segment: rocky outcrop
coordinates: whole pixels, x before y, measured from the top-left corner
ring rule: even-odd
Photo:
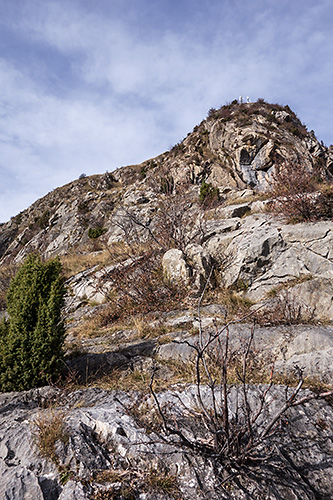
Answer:
[[[254,460],[245,460],[240,471],[228,462],[230,477],[224,483],[227,462],[217,462],[210,452],[213,441],[209,426],[204,427],[201,397],[212,416],[212,391],[203,384],[201,390],[177,378],[178,371],[189,370],[201,342],[222,330],[221,336],[209,345],[213,352],[223,340],[230,313],[228,299],[240,309],[246,304],[246,315],[233,311],[233,319],[228,325],[228,343],[234,359],[240,359],[251,333],[251,326],[242,322],[252,314],[260,325],[255,328],[251,354],[260,366],[273,366],[282,381],[301,370],[311,386],[332,385],[333,321],[333,221],[291,224],[267,211],[271,200],[258,194],[267,189],[278,163],[297,160],[309,171],[321,166],[323,176],[332,174],[332,152],[317,141],[289,108],[261,102],[241,105],[236,102],[214,111],[181,142],[157,158],[104,175],[82,178],[50,193],[0,228],[0,263],[3,269],[20,263],[31,250],[38,250],[45,258],[56,255],[91,255],[94,265],[107,247],[110,259],[78,273],[67,281],[69,291],[64,312],[67,329],[67,367],[70,378],[86,388],[64,392],[54,388],[43,388],[22,393],[0,394],[0,497],[12,500],[83,500],[103,498],[146,500],[193,499],[332,499],[333,407],[321,400],[290,408],[266,443],[261,443]],[[265,393],[270,395],[253,422],[258,432],[278,413],[291,389],[276,384],[266,393],[267,386],[246,383],[246,392],[254,417]],[[152,373],[160,385],[169,387],[174,376],[178,383],[155,396],[169,416],[162,422],[151,395],[93,388],[88,384],[119,382],[132,375],[150,384]],[[122,321],[122,300],[127,295],[135,302],[134,285],[147,283],[150,293],[133,318],[132,302],[127,303],[130,324],[105,325],[113,314],[107,302],[124,276],[115,303]],[[55,414],[63,421],[65,432],[54,440],[54,447],[46,452],[38,447],[38,423],[42,417],[51,422]],[[238,405],[244,394],[238,385],[227,387],[231,426],[239,424],[248,404]],[[150,307],[154,296],[168,287],[170,282],[189,293],[175,305],[158,303],[153,313]],[[170,433],[162,433],[169,424],[182,432],[192,447],[179,446],[179,438],[170,442]],[[214,188],[215,198],[206,200],[200,190],[202,181]],[[218,403],[217,420],[223,412],[223,395],[214,381]],[[235,439],[241,445],[247,434],[239,431]],[[91,319],[94,331],[85,329]],[[105,323],[93,322],[101,316]]]
[[[246,296],[256,302],[267,298],[272,291],[278,290],[282,285],[295,286],[294,291],[299,300],[311,308],[317,309],[315,313],[318,318],[332,320],[333,298],[332,294],[333,262],[332,254],[333,242],[333,224],[327,221],[323,222],[291,225],[286,225],[268,215],[262,214],[255,214],[238,221],[239,225],[235,230],[220,234],[217,230],[214,235],[204,242],[204,247],[209,254],[221,267],[221,280],[225,286],[235,286],[239,284],[246,289]],[[297,284],[297,280],[307,279],[307,283]],[[318,302],[319,293],[323,295],[323,303]]]
[[[0,432],[2,438],[0,452],[0,496],[12,500],[44,499],[55,500],[87,500],[109,492],[120,496],[131,483],[131,494],[134,499],[165,500],[181,495],[184,500],[195,498],[204,499],[257,498],[259,494],[270,500],[293,498],[302,496],[304,500],[317,498],[328,499],[333,493],[331,480],[333,472],[331,427],[333,420],[332,408],[323,401],[313,401],[305,406],[292,408],[288,412],[288,426],[268,440],[273,451],[271,461],[260,465],[260,472],[256,466],[246,466],[247,474],[238,476],[238,480],[234,483],[231,495],[227,487],[222,487],[211,462],[195,452],[188,452],[183,448],[162,440],[154,427],[153,420],[156,411],[148,398],[141,402],[137,395],[129,396],[120,392],[111,392],[95,389],[79,390],[66,395],[49,388],[19,394],[11,393],[0,396]],[[69,436],[65,443],[60,440],[55,442],[55,458],[42,457],[33,439],[34,423],[52,412],[60,411]],[[188,439],[204,440],[195,424],[187,414],[196,404],[196,387],[191,387],[178,393],[171,391],[158,395],[161,408],[167,403],[178,420],[179,429],[185,426]],[[261,418],[262,427],[277,412],[285,397],[284,389],[276,387]],[[150,473],[156,469],[160,478],[169,476],[169,487],[164,489],[161,483],[149,481]],[[254,410],[265,387],[256,387],[248,396]],[[231,409],[235,405],[239,394],[233,390],[229,395]],[[53,410],[41,408],[48,401],[53,401]],[[202,396],[209,405],[209,392],[203,389]],[[141,423],[150,422],[151,430],[147,429]]]
[[[331,384],[333,377],[333,369],[331,361],[333,352],[333,328],[329,326],[309,325],[285,325],[273,327],[256,327],[253,347],[258,356],[264,360],[267,366],[275,365],[275,370],[280,373],[292,375],[296,366],[303,368],[306,377],[326,383]],[[167,343],[156,347],[155,352],[158,359],[177,359],[183,362],[188,362],[194,359],[196,354],[195,348],[190,346],[196,346],[198,342],[198,336],[190,336],[186,332],[175,334],[173,343]],[[233,352],[241,351],[244,344],[249,338],[251,331],[251,325],[243,324],[231,325],[228,328],[230,345]],[[205,336],[209,324],[213,325],[213,320],[220,316],[205,315],[202,323],[205,327]],[[192,316],[193,326],[197,326],[196,320]]]
[[[205,224],[197,243],[192,243],[185,248],[185,255],[180,249],[171,249],[166,252],[162,262],[165,275],[172,281],[186,283],[191,282],[194,289],[202,290],[213,265],[217,268],[221,285],[245,292],[246,297],[257,303],[266,299],[284,288],[288,288],[306,308],[313,309],[315,318],[323,320],[333,320],[333,310],[332,280],[333,276],[333,222],[326,221],[290,225],[266,213],[254,213],[242,218],[236,217],[229,219],[222,219],[218,210],[213,213],[214,219],[209,219]],[[126,261],[99,271],[92,269],[82,272],[70,280],[69,285],[76,300],[85,299],[103,302],[109,287],[102,276],[107,276],[109,270],[119,266],[126,267]],[[128,259],[128,265],[132,264],[132,259]],[[98,286],[102,280],[103,287]]]
[[[163,159],[176,185],[180,185],[189,179],[194,183],[200,184],[203,178],[220,189],[221,194],[226,188],[233,189],[243,189],[250,186],[262,192],[267,189],[274,173],[276,164],[282,161],[299,162],[307,169],[311,171],[319,161],[329,162],[329,151],[317,140],[313,134],[309,133],[289,107],[284,108],[278,105],[268,105],[264,103],[239,104],[235,102],[216,110],[212,110],[207,120],[203,121],[187,138],[171,150],[178,159],[174,160],[170,157]],[[181,161],[181,152],[185,161]]]
[[[308,133],[296,116],[289,108],[263,103],[242,104],[232,103],[212,113],[183,140],[169,151],[140,165],[121,168],[112,173],[81,178],[50,193],[0,227],[0,256],[2,263],[21,262],[29,251],[37,250],[46,257],[65,254],[72,251],[91,251],[99,243],[88,238],[89,229],[107,229],[104,239],[110,243],[124,239],[131,223],[127,209],[144,224],[140,228],[136,227],[138,237],[144,240],[147,234],[145,227],[150,226],[163,194],[178,193],[186,196],[192,202],[199,197],[199,188],[203,180],[219,189],[222,201],[228,199],[230,194],[251,188],[256,191],[266,191],[277,163],[296,160],[310,171],[320,163],[329,176],[331,167],[331,151],[320,144],[312,133]],[[242,217],[250,208],[245,204],[241,204],[226,211],[224,217]]]

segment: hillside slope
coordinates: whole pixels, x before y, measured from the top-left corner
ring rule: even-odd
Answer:
[[[5,294],[11,275],[29,252],[37,251],[45,258],[59,254],[67,279],[68,292],[63,313],[66,325],[64,376],[56,386],[0,394],[0,497],[15,500],[192,500],[237,500],[278,499],[329,500],[333,494],[333,412],[332,408],[333,366],[333,203],[332,189],[333,151],[321,145],[289,108],[260,102],[246,105],[235,102],[214,111],[182,141],[156,158],[109,173],[80,178],[49,193],[0,228],[0,314],[5,314]]]
[[[110,174],[95,175],[74,181],[49,193],[27,209],[0,226],[0,263],[19,262],[30,250],[37,250],[47,257],[54,255],[83,250],[88,241],[88,228],[107,228],[107,234],[115,240],[118,224],[113,223],[120,217],[120,208],[124,206],[135,206],[148,220],[164,193],[172,194],[180,192],[194,202],[198,202],[200,187],[203,181],[219,189],[221,201],[237,197],[237,191],[249,188],[255,192],[262,192],[268,189],[276,166],[282,162],[296,162],[311,171],[318,169],[329,175],[333,170],[333,152],[318,142],[313,132],[309,133],[296,116],[289,108],[265,103],[239,104],[235,102],[218,110],[210,110],[208,118],[199,125],[182,141],[177,144],[169,151],[139,165],[121,168]]]

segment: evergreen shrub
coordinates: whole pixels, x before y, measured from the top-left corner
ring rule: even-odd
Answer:
[[[215,187],[203,180],[201,185],[200,188],[199,200],[201,205],[206,206],[212,206],[218,203],[220,199],[219,189]]]
[[[64,366],[63,359],[63,346],[65,335],[65,330],[61,315],[65,292],[64,279],[61,274],[61,264],[58,258],[43,263],[38,255],[30,254],[20,268],[16,275],[11,281],[7,297],[7,308],[9,319],[0,321],[0,391],[20,391],[47,384],[59,377]]]
[[[88,237],[91,239],[96,239],[107,232],[107,229],[98,226],[98,227],[88,229]]]

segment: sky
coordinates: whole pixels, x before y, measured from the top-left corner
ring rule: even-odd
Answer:
[[[82,174],[100,174],[127,165],[140,163],[169,149],[205,118],[211,106],[217,108],[242,95],[254,101],[262,97],[268,102],[289,105],[307,127],[327,146],[333,143],[331,120],[333,108],[333,0],[0,0],[0,222],[5,222],[53,189],[76,179]]]

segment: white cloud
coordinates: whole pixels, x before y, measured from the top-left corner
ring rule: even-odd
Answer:
[[[0,61],[1,182],[3,186],[13,183],[17,189],[17,208],[21,210],[29,197],[31,202],[51,189],[76,177],[82,173],[99,173],[125,164],[139,162],[164,150],[182,138],[197,123],[203,119],[211,106],[219,106],[241,94],[291,105],[311,128],[328,134],[328,104],[312,105],[324,96],[331,104],[330,85],[333,75],[331,51],[332,39],[330,18],[333,9],[327,1],[281,2],[256,0],[250,4],[237,1],[210,2],[206,11],[200,2],[188,2],[180,0],[176,11],[169,11],[176,28],[169,22],[159,31],[157,26],[150,25],[149,1],[129,2],[129,13],[127,17],[122,2],[98,2],[99,9],[92,3],[79,0],[68,3],[49,1],[28,1],[19,16],[8,19],[8,25],[22,42],[20,57]],[[8,198],[16,195],[2,189],[0,196],[0,221],[14,214]],[[34,65],[22,64],[25,49],[34,60]],[[168,6],[175,3],[164,0],[161,11],[166,16]],[[144,25],[135,24],[136,15],[141,20],[146,16]],[[158,13],[155,8],[154,23]]]

